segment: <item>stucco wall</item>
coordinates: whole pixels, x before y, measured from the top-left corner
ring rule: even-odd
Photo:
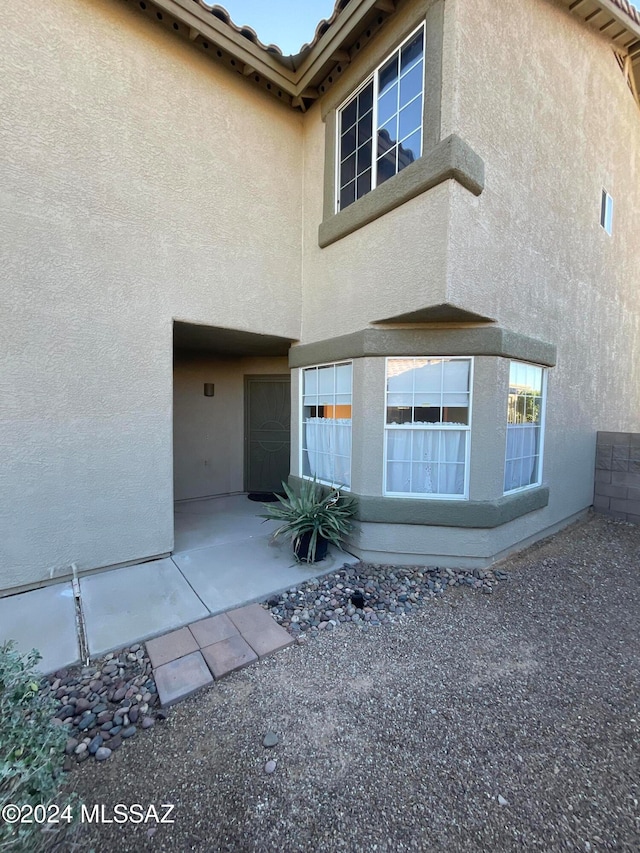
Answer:
[[[245,375],[289,373],[287,358],[248,358],[228,360],[203,357],[177,359],[174,370],[174,498],[178,500],[239,492],[244,490],[245,387],[244,380]],[[203,383],[214,383],[215,391],[213,398],[204,396]]]
[[[490,0],[449,0],[455,21],[446,55],[449,93],[443,113],[443,133],[458,132],[486,161],[485,191],[477,199],[454,185],[452,192],[448,296],[475,311],[480,308],[506,327],[558,344],[558,362],[549,375],[544,479],[551,486],[549,507],[531,517],[531,526],[547,526],[591,504],[593,491],[593,465],[596,430],[637,430],[640,425],[640,276],[637,229],[640,218],[640,116],[608,42],[551,0],[496,4]],[[599,223],[602,187],[614,197],[613,235],[609,237]]]
[[[317,103],[306,115],[304,129],[303,292],[302,342],[307,343],[332,337],[361,329],[373,321],[444,301],[445,293],[451,181],[439,185],[323,249],[318,247],[318,227],[323,219],[323,200],[325,169],[325,123],[321,120],[328,103],[336,100],[336,93],[331,90],[328,96]],[[409,33],[425,18],[425,11],[431,4],[424,0],[409,7],[405,5],[351,64],[340,78],[340,87],[346,97],[358,87],[376,65]]]
[[[13,3],[4,8],[0,42],[1,106],[0,215],[3,333],[0,340],[2,370],[0,590],[63,575],[74,561],[80,570],[129,561],[168,551],[173,541],[172,449],[172,318],[295,338],[299,337],[300,288],[301,118],[125,5],[111,0],[53,0],[45,4]]]

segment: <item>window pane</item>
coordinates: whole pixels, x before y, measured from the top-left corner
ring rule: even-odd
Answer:
[[[336,391],[340,394],[351,393],[351,388],[352,364],[341,364],[336,366]]]
[[[326,399],[329,395],[333,395],[334,391],[334,366],[329,366],[318,368],[318,392],[320,396]]]
[[[357,112],[357,98],[354,98],[345,106],[341,112],[341,124],[343,132],[355,123]]]
[[[411,423],[413,416],[413,410],[411,406],[406,407],[394,406],[387,406],[387,424],[401,425],[402,424]]]
[[[540,480],[541,468],[542,419],[543,401],[542,391],[543,381],[543,368],[519,362],[511,362],[507,414],[507,432],[505,454],[505,469],[504,486],[505,492],[538,484]]]
[[[387,491],[405,493],[410,493],[411,489],[411,464],[407,462],[388,461],[387,466]]]
[[[358,115],[362,116],[373,108],[373,80],[359,93],[358,98]]]
[[[302,464],[301,469],[303,474],[339,486],[350,486],[351,435],[351,364],[307,368],[304,373],[303,388],[314,387],[314,375],[318,389],[318,396],[308,396],[309,401],[317,400],[317,405],[304,405],[302,412]],[[343,393],[335,393],[338,376]]]
[[[402,77],[400,81],[400,105],[403,106],[413,99],[422,100],[422,98],[417,96],[421,95],[422,91],[423,73],[423,65],[420,63],[415,66]]]
[[[303,371],[303,391],[304,395],[315,395],[317,392],[317,371],[314,369],[308,369]]]
[[[345,209],[349,205],[355,201],[355,181],[352,181],[343,188],[340,193],[340,209]]]
[[[383,154],[393,146],[394,142],[388,128],[379,130],[378,135],[378,156]],[[391,129],[395,137],[395,124]]]
[[[355,151],[356,145],[356,126],[354,126],[342,134],[340,155],[342,161],[343,160]]]
[[[467,442],[469,433],[471,359],[452,359],[407,357],[387,359],[387,426],[386,431],[387,475],[386,491],[390,493],[454,496],[463,496],[465,492]],[[400,424],[412,425],[410,429],[401,429]],[[412,463],[408,472],[406,467],[406,462]],[[447,424],[446,428],[439,428],[440,423]]]
[[[378,97],[378,116],[377,120],[379,129],[398,111],[398,88],[395,84],[383,95]]]
[[[460,407],[444,406],[442,412],[442,423],[463,424],[469,424],[468,408],[464,407]]]
[[[461,359],[459,360],[449,360],[444,362],[443,369],[443,381],[445,394],[449,392],[455,393],[468,392],[469,388],[470,364],[468,360]]]
[[[370,141],[357,150],[357,173],[358,175],[371,168],[372,162],[371,152],[372,146]]]
[[[435,393],[416,392],[414,400],[414,405],[419,406],[433,406],[440,407],[441,401],[441,395],[439,391]]]
[[[405,71],[416,59],[422,55],[423,49],[423,32],[421,29],[420,32],[416,34],[414,38],[403,47],[401,53],[401,72]]]
[[[400,111],[398,135],[399,139],[403,140],[418,129],[420,129],[422,122],[422,98],[417,98]]]
[[[404,143],[399,145],[398,152],[398,171],[401,171],[413,162],[420,154],[419,143],[420,145],[420,131],[408,138]],[[405,145],[408,141],[409,146]]]
[[[443,363],[439,359],[426,362],[416,361],[416,368],[413,372],[413,376],[415,391],[427,392],[431,394],[436,393],[438,396],[438,405],[442,382]]]
[[[366,142],[370,142],[372,135],[373,112],[370,111],[360,119],[357,126],[358,132],[358,145],[361,145]]]
[[[530,393],[536,395],[541,395],[542,391],[542,369],[529,365],[527,367],[527,382]]]
[[[396,174],[396,147],[387,152],[382,158],[378,159],[377,166],[377,183],[380,184],[392,177]]]
[[[382,96],[386,92],[396,83],[398,75],[398,55],[397,53],[379,70],[378,85],[379,96]]]
[[[369,169],[357,178],[357,197],[359,198],[370,191],[371,187],[371,170]]]
[[[344,185],[355,178],[356,174],[356,154],[354,153],[343,162],[341,168],[341,185]]]
[[[411,407],[413,400],[412,394],[408,393],[389,393],[387,397],[387,402],[389,406],[406,406]]]

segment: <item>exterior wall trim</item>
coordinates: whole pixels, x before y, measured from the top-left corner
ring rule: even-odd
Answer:
[[[482,355],[516,359],[550,367],[555,366],[557,358],[557,349],[555,345],[496,326],[481,327],[390,329],[368,328],[355,333],[312,343],[292,347],[289,351],[289,367],[296,368],[355,358],[395,356],[425,356]]]
[[[485,168],[483,159],[461,138],[453,134],[438,143],[420,158],[397,174],[341,211],[325,219],[318,228],[318,245],[323,248],[362,227],[420,194],[449,179],[455,180],[477,197],[484,189]],[[335,163],[333,168],[326,168],[327,177],[326,184],[331,189],[325,192],[325,209],[329,198],[333,201],[333,187],[330,179],[335,170]],[[326,166],[335,160],[333,149],[327,141]],[[327,140],[332,139],[330,128],[327,133]]]
[[[547,507],[549,500],[549,487],[539,486],[489,501],[471,501],[431,500],[427,501],[418,499],[362,495],[350,492],[357,501],[356,519],[361,522],[471,528],[495,528],[531,512]],[[303,478],[290,474],[289,482],[295,490],[299,487]]]

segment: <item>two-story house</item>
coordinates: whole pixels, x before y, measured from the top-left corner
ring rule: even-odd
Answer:
[[[348,488],[359,500],[353,553],[379,562],[483,565],[572,521],[592,503],[595,431],[640,429],[640,100],[640,16],[626,0],[342,0],[299,55],[287,57],[202,0],[52,0],[45,4],[13,3],[2,10],[0,65],[2,71],[0,225],[2,235],[1,590],[12,592],[80,572],[164,556],[172,551],[174,500],[277,488],[281,478],[313,477]]]

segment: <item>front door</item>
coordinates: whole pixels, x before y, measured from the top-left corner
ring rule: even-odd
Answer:
[[[245,376],[245,489],[249,492],[282,492],[282,481],[287,481],[290,468],[290,420],[291,416],[290,377],[286,375]]]

